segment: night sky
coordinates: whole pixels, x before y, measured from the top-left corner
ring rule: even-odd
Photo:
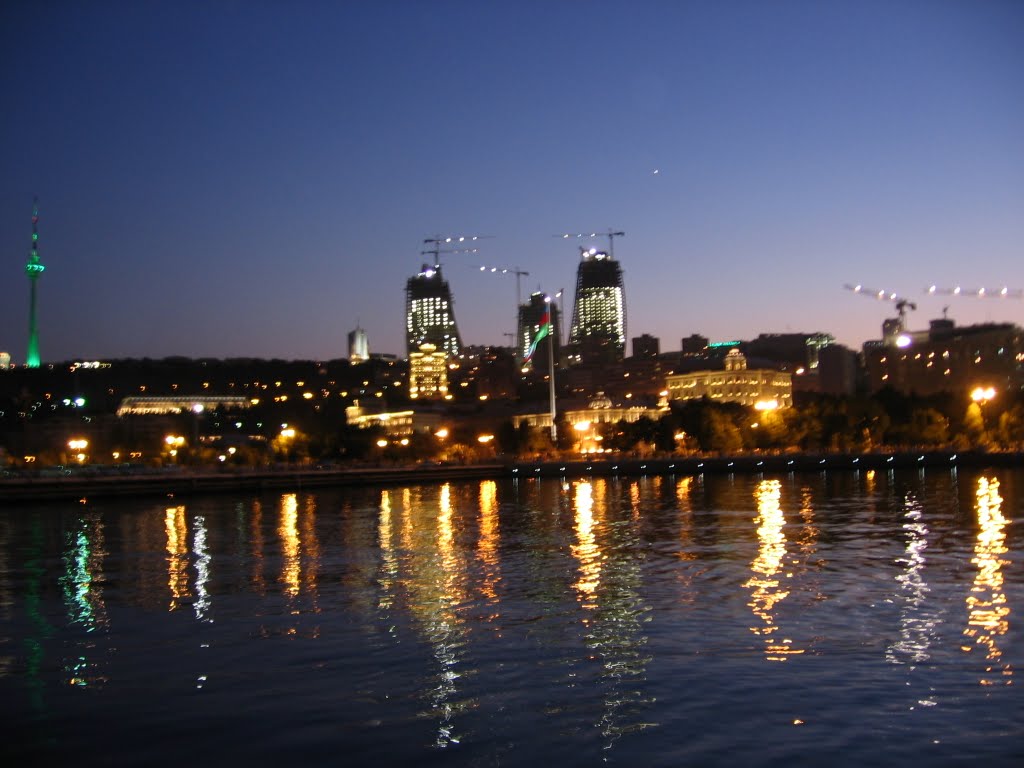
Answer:
[[[425,259],[423,240],[439,234],[486,234],[478,254],[442,254],[464,343],[505,345],[515,322],[516,279],[478,271],[480,265],[520,268],[523,292],[572,290],[579,251],[557,233],[622,230],[614,249],[625,273],[628,337],[652,333],[667,352],[692,332],[725,341],[770,332],[827,332],[854,348],[875,337],[895,307],[843,290],[846,282],[895,291],[918,303],[908,325],[921,329],[946,306],[956,322],[1024,322],[1024,301],[928,297],[928,285],[1024,289],[1024,1],[748,2],[301,2],[58,2],[9,0],[0,5],[0,287],[0,348],[23,363],[27,333],[30,221],[33,195],[40,198],[40,345],[43,362],[149,356],[327,359],[347,356],[346,334],[358,324],[367,330],[372,352],[404,355],[404,285]]]

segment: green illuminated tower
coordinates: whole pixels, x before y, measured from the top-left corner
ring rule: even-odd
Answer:
[[[29,257],[25,270],[30,282],[29,332],[26,362],[26,367],[39,367],[40,361],[36,312],[36,286],[38,279],[46,268],[40,261],[38,251],[38,201],[36,197],[33,203],[32,226],[32,239]]]

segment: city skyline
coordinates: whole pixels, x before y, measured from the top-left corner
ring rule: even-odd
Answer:
[[[466,3],[294,4],[107,3],[96,7],[48,3],[7,5],[0,13],[0,92],[9,115],[0,185],[0,248],[5,300],[0,307],[0,349],[24,362],[30,298],[24,270],[30,247],[32,200],[37,195],[46,275],[37,288],[41,360],[172,356],[328,359],[346,356],[348,332],[363,327],[372,353],[405,354],[404,284],[422,263],[425,238],[482,234],[476,253],[442,254],[465,345],[507,345],[506,334],[516,331],[517,301],[536,291],[571,291],[581,242],[556,237],[565,232],[597,234],[586,243],[604,250],[610,229],[627,233],[614,247],[627,285],[628,337],[650,334],[669,352],[694,332],[716,341],[785,332],[825,332],[853,349],[881,336],[882,321],[897,314],[893,302],[872,302],[843,288],[856,283],[897,293],[915,303],[907,327],[924,328],[946,308],[957,324],[1024,321],[1024,301],[927,294],[927,287],[1024,288],[1024,49],[1024,7],[1017,3],[791,3],[607,3]],[[512,268],[529,276],[482,271],[480,265]]]

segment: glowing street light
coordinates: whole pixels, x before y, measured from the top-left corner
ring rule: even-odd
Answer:
[[[87,457],[84,451],[89,445],[88,440],[80,438],[76,438],[68,441],[68,446],[71,451],[76,452],[75,458],[79,463],[83,463]]]
[[[971,397],[972,401],[984,404],[993,399],[996,394],[995,388],[991,386],[985,387],[980,386],[971,391]]]

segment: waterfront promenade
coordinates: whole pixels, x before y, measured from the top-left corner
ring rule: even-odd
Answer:
[[[470,464],[419,464],[408,466],[342,466],[318,467],[304,466],[257,469],[208,468],[164,470],[146,468],[100,474],[70,468],[60,476],[9,476],[0,478],[0,502],[52,501],[137,496],[170,496],[241,491],[283,491],[359,485],[384,485],[463,480],[513,478],[573,478],[595,476],[691,475],[733,473],[769,473],[905,469],[909,468],[994,467],[1024,467],[1024,453],[993,452],[904,451],[861,454],[746,454],[731,456],[685,456],[649,458],[615,458],[529,461],[507,460]]]

